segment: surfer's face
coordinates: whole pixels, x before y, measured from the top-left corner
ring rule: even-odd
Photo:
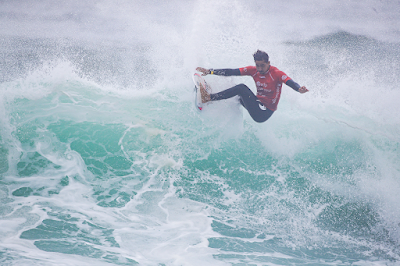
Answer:
[[[270,62],[266,62],[263,60],[259,60],[261,61],[256,60],[255,62],[257,71],[261,74],[264,74],[269,70]]]

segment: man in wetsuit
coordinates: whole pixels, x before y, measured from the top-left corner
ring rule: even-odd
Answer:
[[[270,65],[268,53],[258,50],[253,55],[256,66],[252,66],[236,69],[207,69],[200,67],[196,68],[197,71],[202,72],[203,76],[208,74],[226,76],[238,76],[243,75],[252,76],[256,84],[257,90],[257,96],[244,84],[240,84],[226,90],[213,94],[209,94],[204,88],[200,88],[203,103],[210,101],[214,101],[226,99],[236,96],[240,96],[240,102],[248,111],[253,120],[260,123],[268,120],[277,108],[281,93],[282,83],[284,83],[300,93],[305,93],[309,91],[305,86],[301,86],[295,82],[283,72],[275,67]]]

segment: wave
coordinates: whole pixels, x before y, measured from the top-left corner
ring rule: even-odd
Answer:
[[[384,38],[372,30],[368,34],[350,27],[357,21],[331,23],[315,13],[311,21],[326,21],[329,29],[314,27],[302,37],[294,33],[296,29],[306,32],[302,21],[297,28],[284,27],[277,31],[280,21],[276,15],[265,16],[266,8],[255,2],[222,2],[206,5],[199,2],[184,3],[174,1],[154,7],[147,4],[82,4],[79,15],[62,16],[72,11],[67,5],[58,9],[51,3],[49,16],[31,13],[27,20],[12,16],[13,4],[9,3],[0,18],[3,22],[32,23],[38,30],[19,34],[2,33],[0,47],[7,60],[1,65],[0,102],[0,218],[0,260],[3,264],[80,265],[152,265],[335,264],[395,265],[399,260],[399,194],[400,128],[397,83],[399,44]],[[256,124],[234,99],[211,104],[201,114],[194,109],[191,74],[195,66],[236,68],[252,64],[252,51],[259,48],[267,50],[271,57],[271,63],[284,71],[297,82],[308,87],[311,92],[301,95],[284,86],[278,111],[264,124]],[[252,81],[242,77],[210,77],[206,79],[216,91],[240,82],[254,88]],[[71,30],[44,34],[44,20]],[[252,34],[249,29],[263,15],[261,22],[273,25],[264,36],[256,25]],[[382,3],[367,6],[356,11],[367,13],[383,12]],[[167,20],[173,12],[171,4],[183,15]],[[292,3],[297,15],[309,12]],[[109,29],[100,30],[101,21],[110,21]],[[89,36],[82,34],[91,24],[96,26]],[[131,10],[141,10],[137,18],[131,18]],[[271,6],[280,11],[288,2]],[[290,26],[297,20],[284,15]],[[127,38],[128,30],[137,35]],[[81,21],[91,18],[86,26]],[[146,14],[155,20],[145,20]],[[39,10],[44,2],[35,6]]]

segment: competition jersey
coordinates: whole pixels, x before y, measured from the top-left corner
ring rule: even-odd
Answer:
[[[252,76],[256,84],[257,90],[257,97],[264,106],[269,109],[273,111],[277,111],[277,106],[281,95],[282,83],[285,83],[292,78],[289,78],[286,74],[275,67],[270,65],[268,72],[262,75],[258,72],[255,66],[249,66],[239,69],[241,74],[242,75]]]

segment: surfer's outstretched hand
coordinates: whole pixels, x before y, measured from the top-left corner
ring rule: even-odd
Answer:
[[[299,88],[299,92],[301,93],[305,93],[309,91],[305,86],[303,86]]]
[[[204,76],[210,73],[210,71],[211,70],[207,69],[201,67],[197,67],[196,70],[200,72],[202,72],[202,76]]]

